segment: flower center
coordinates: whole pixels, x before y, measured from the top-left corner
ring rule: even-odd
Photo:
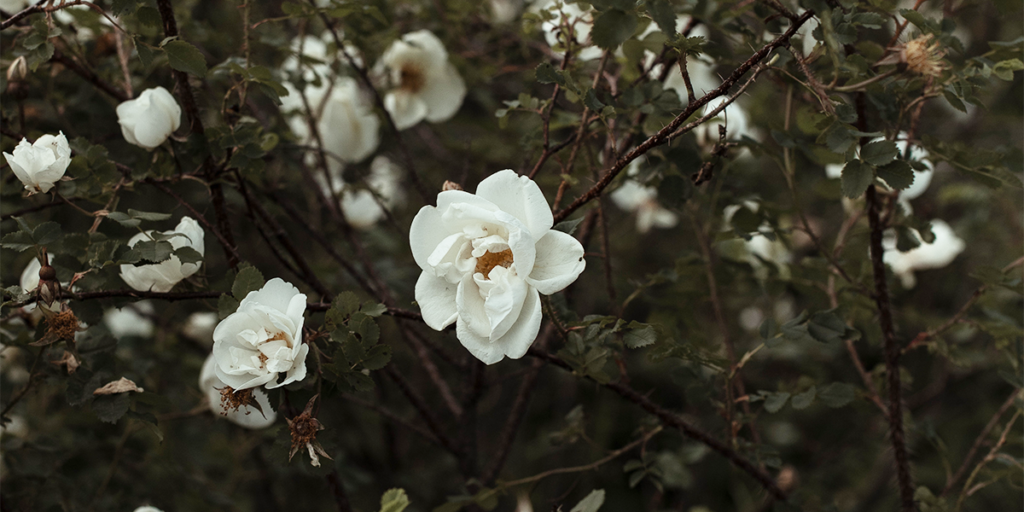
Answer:
[[[399,88],[410,93],[417,93],[422,89],[425,83],[425,77],[421,69],[417,66],[409,64],[405,64],[400,70],[400,81]]]
[[[487,252],[477,258],[475,272],[483,274],[485,278],[489,278],[489,274],[492,269],[498,266],[508,268],[514,261],[511,249],[506,249],[500,252]]]

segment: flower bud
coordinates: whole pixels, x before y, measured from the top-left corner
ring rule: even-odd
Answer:
[[[123,135],[127,142],[151,150],[162,144],[173,132],[179,128],[181,120],[181,108],[170,93],[163,86],[144,90],[137,99],[126,101],[117,106],[116,111]]]

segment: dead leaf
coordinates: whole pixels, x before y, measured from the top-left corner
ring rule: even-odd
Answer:
[[[93,395],[107,395],[123,393],[132,391],[143,392],[143,388],[138,387],[134,382],[126,378],[122,377],[120,380],[111,382],[93,391]]]
[[[66,368],[69,375],[74,373],[81,364],[79,360],[69,351],[65,350],[62,356],[59,360],[51,361],[51,363],[59,366],[66,365]]]

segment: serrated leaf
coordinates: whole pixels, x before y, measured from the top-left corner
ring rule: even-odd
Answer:
[[[179,39],[167,42],[163,46],[164,51],[168,54],[168,64],[174,69],[192,74],[201,78],[205,76],[207,69],[207,64],[205,58],[199,50],[194,46]]]
[[[107,218],[113,220],[126,227],[136,227],[141,224],[141,220],[132,217],[126,213],[122,212],[118,212],[114,211],[107,214]]]
[[[853,385],[847,383],[837,382],[833,382],[819,391],[817,395],[827,406],[835,408],[842,407],[851,402],[855,397],[855,389]]]
[[[242,269],[235,278],[232,287],[232,294],[236,299],[240,301],[245,298],[248,293],[254,291],[261,289],[265,285],[265,280],[261,272],[254,267],[249,266]]]
[[[160,263],[167,260],[175,249],[168,241],[144,240],[138,242],[127,252],[121,257],[126,261],[145,264]]]
[[[629,329],[623,336],[623,341],[628,348],[634,349],[652,345],[657,341],[657,333],[653,325],[645,324],[633,321],[627,326]]]
[[[390,345],[381,343],[374,346],[366,352],[362,362],[363,366],[367,369],[373,371],[379,370],[388,364],[392,357],[392,349]]]
[[[336,296],[332,302],[331,306],[325,315],[325,320],[328,326],[328,328],[332,330],[346,323],[351,314],[359,310],[360,306],[360,302],[357,295],[349,291],[345,291]]]
[[[874,179],[874,171],[872,167],[859,160],[854,159],[847,163],[844,167],[841,176],[841,184],[843,195],[849,198],[856,198],[862,195],[872,183]]]
[[[658,26],[663,33],[670,39],[676,39],[676,27],[677,16],[673,9],[671,4],[665,0],[649,0],[646,4],[648,13]]]
[[[895,160],[887,164],[877,168],[877,176],[886,182],[887,185],[896,190],[902,190],[911,186],[915,179],[915,174],[911,166],[905,160]]]
[[[62,235],[61,227],[58,223],[50,221],[38,225],[32,232],[32,237],[37,245],[48,245],[58,241]]]
[[[764,405],[765,410],[770,413],[777,413],[786,403],[791,396],[788,392],[771,393],[765,400]]]
[[[554,83],[564,87],[566,84],[565,78],[561,71],[556,69],[549,62],[543,62],[538,65],[535,71],[537,81],[546,84]]]
[[[185,246],[174,250],[173,254],[184,264],[189,263],[201,263],[204,259],[204,255],[191,247]]]
[[[360,372],[350,372],[342,375],[341,376],[347,384],[357,391],[368,391],[374,388],[373,380],[368,376]]]
[[[170,214],[151,212],[145,212],[132,209],[128,209],[126,213],[133,218],[149,221],[158,221],[167,220],[173,216]]]
[[[20,231],[15,232],[8,233],[0,239],[0,247],[13,250],[20,252],[34,247],[35,245],[30,232]]]
[[[627,39],[632,36],[638,25],[638,18],[633,14],[617,9],[610,9],[603,12],[595,19],[591,34],[592,39],[597,46],[606,50],[615,49]]]
[[[791,403],[794,409],[801,410],[807,408],[813,401],[816,395],[816,387],[812,386],[811,388],[804,392],[793,396]]]
[[[237,311],[240,302],[229,294],[222,294],[218,300],[218,316],[219,320],[223,320],[228,316]]]
[[[602,489],[598,489],[593,491],[584,498],[573,507],[569,512],[595,512],[601,508],[605,500],[605,491]]]
[[[883,140],[869,143],[861,148],[860,157],[864,162],[874,166],[882,166],[891,162],[900,153],[894,141]]]
[[[128,410],[132,401],[127,393],[122,394],[97,396],[92,402],[91,409],[101,421],[108,423],[116,423]]]
[[[404,489],[394,488],[387,491],[382,495],[380,512],[402,512],[411,504]]]
[[[372,300],[363,303],[360,308],[360,312],[365,314],[371,317],[378,317],[387,312],[387,306],[381,303],[378,303]]]

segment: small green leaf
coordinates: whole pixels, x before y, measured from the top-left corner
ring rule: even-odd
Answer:
[[[554,83],[562,86],[566,86],[565,78],[561,71],[555,69],[549,62],[543,62],[538,65],[535,72],[537,81],[546,84]]]
[[[1013,81],[1013,73],[1016,71],[1024,70],[1024,62],[1015,58],[1002,61],[998,63],[993,67],[992,71],[999,79],[1006,81]]]
[[[168,214],[152,212],[145,212],[132,209],[128,209],[127,214],[133,218],[148,221],[159,221],[166,220],[172,217],[172,215]]]
[[[392,357],[392,349],[390,345],[381,343],[373,346],[370,350],[367,351],[362,361],[364,368],[373,371],[381,369],[389,363]]]
[[[605,499],[605,491],[602,489],[598,489],[593,491],[584,498],[573,507],[569,512],[595,512],[599,510],[604,503]]]
[[[265,280],[261,272],[252,266],[247,266],[240,271],[236,277],[232,286],[232,294],[236,299],[240,301],[245,298],[248,293],[261,289],[265,285]]]
[[[677,16],[669,2],[665,0],[649,0],[647,3],[647,9],[648,13],[658,26],[663,33],[670,39],[675,39],[676,35],[676,26]]]
[[[128,410],[131,403],[131,399],[128,393],[120,393],[112,395],[104,395],[98,396],[93,400],[91,408],[100,420],[107,423],[116,423]]]
[[[167,260],[174,250],[173,246],[167,241],[144,240],[136,243],[129,251],[122,255],[123,260],[141,264],[147,264],[160,263]]]
[[[874,172],[872,167],[859,160],[852,160],[845,165],[842,172],[841,179],[842,193],[849,198],[856,198],[862,195],[871,184],[874,178]]]
[[[381,499],[381,505],[380,512],[402,512],[411,504],[404,490],[405,489],[396,488],[390,489],[384,493]]]
[[[171,67],[176,70],[186,72],[204,78],[207,70],[207,64],[204,56],[196,47],[184,41],[177,39],[166,43],[162,46],[168,56],[168,62]]]
[[[892,161],[900,153],[894,141],[883,140],[870,143],[861,148],[861,160],[869,164],[876,166],[880,166],[885,165]]]
[[[177,249],[173,251],[173,254],[178,257],[182,264],[191,263],[202,263],[204,259],[204,256],[196,250],[191,247],[186,246]]]
[[[793,396],[792,403],[793,408],[800,410],[807,408],[813,401],[816,395],[816,387],[813,386],[805,392]]]
[[[0,247],[13,250],[20,252],[34,247],[35,244],[30,233],[23,231],[15,231],[4,235],[0,241]]]
[[[118,212],[114,211],[107,214],[107,218],[115,221],[126,227],[136,227],[140,225],[142,220],[136,219],[127,214],[123,212]]]
[[[877,168],[877,173],[878,177],[885,181],[887,185],[896,190],[902,190],[911,186],[915,179],[914,171],[906,161],[902,160],[895,160],[887,164]]]
[[[617,9],[610,9],[600,14],[595,20],[591,34],[594,43],[599,47],[606,50],[615,49],[627,39],[632,36],[638,25],[638,18],[633,14]]]
[[[227,293],[221,295],[218,301],[218,316],[219,320],[223,320],[228,316],[237,311],[239,305],[239,301]]]
[[[764,409],[770,413],[777,413],[786,403],[791,395],[786,392],[781,392],[775,393],[769,395],[764,404]]]
[[[332,302],[331,306],[325,315],[325,320],[330,330],[336,329],[338,327],[347,323],[349,316],[360,309],[360,302],[358,296],[352,292],[346,291],[336,296]]]
[[[628,348],[633,349],[644,347],[655,343],[657,339],[657,333],[654,326],[634,321],[627,326],[630,330],[623,335],[623,341]]]
[[[32,237],[36,244],[45,246],[53,243],[59,240],[62,235],[61,227],[58,223],[50,221],[38,225],[32,232]]]
[[[597,97],[595,89],[588,89],[585,95],[584,99],[584,103],[591,111],[595,112],[599,112],[606,106]]]
[[[818,396],[827,406],[835,408],[843,407],[852,401],[855,397],[855,389],[853,385],[841,382],[833,382],[818,392]]]

